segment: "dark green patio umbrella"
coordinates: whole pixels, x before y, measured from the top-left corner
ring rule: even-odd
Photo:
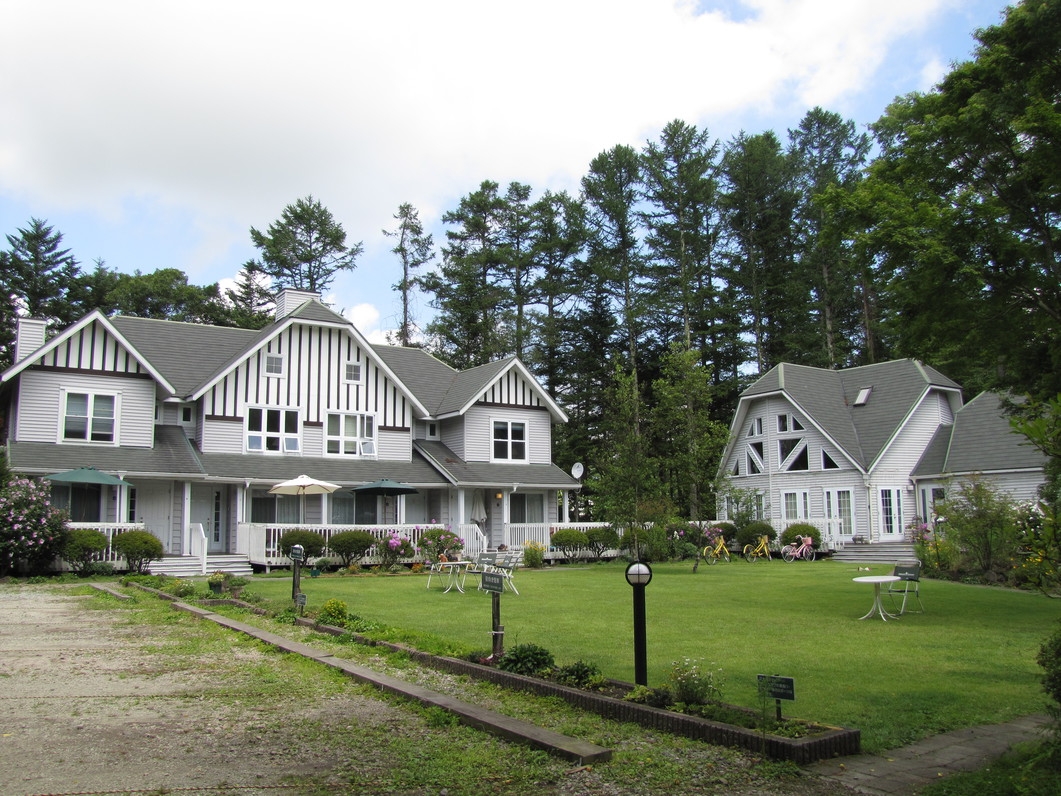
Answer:
[[[80,484],[94,484],[116,486],[132,486],[131,483],[89,466],[85,466],[70,470],[44,476],[44,479],[59,483]]]

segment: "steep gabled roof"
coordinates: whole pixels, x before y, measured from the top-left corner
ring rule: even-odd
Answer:
[[[108,317],[97,308],[74,324],[68,327],[48,341],[42,346],[11,366],[0,375],[0,382],[8,381],[74,336],[94,324],[98,324],[126,348],[141,368],[153,377],[164,389],[173,390],[172,385],[169,380],[158,368],[155,363],[118,329]]]
[[[517,357],[510,357],[458,372],[422,349],[377,345],[373,349],[428,407],[432,417],[440,418],[460,415],[467,411],[479,398],[488,389],[507,372],[515,369],[532,386],[538,398],[556,420],[566,422],[568,416],[540,387],[537,381]]]
[[[259,331],[230,327],[221,327],[164,320],[148,319],[130,316],[116,316],[110,321],[166,378],[173,387],[175,396],[182,397],[189,395],[202,383],[204,373],[213,373],[250,346],[259,335]]]
[[[738,434],[748,413],[748,408],[756,399],[775,394],[784,396],[820,431],[861,468],[868,470],[884,451],[928,391],[933,388],[959,394],[960,386],[934,369],[912,359],[904,359],[838,371],[783,363],[771,369],[742,393],[732,432]]]
[[[1002,396],[996,393],[984,392],[965,405],[955,416],[953,425],[940,427],[912,474],[915,478],[995,472],[1008,472],[1038,470],[1045,467],[1046,457],[1023,437],[1010,427]]]

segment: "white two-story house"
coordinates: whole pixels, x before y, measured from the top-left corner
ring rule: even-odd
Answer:
[[[1043,479],[1045,458],[1010,428],[998,395],[986,392],[964,406],[959,385],[929,366],[910,358],[838,371],[783,363],[770,370],[741,394],[718,475],[754,500],[754,513],[781,531],[793,523],[806,522],[818,527],[826,546],[834,549],[854,540],[877,543],[910,541],[908,526],[917,518],[932,520],[934,504],[966,478],[984,477],[1019,501],[1033,499]]]
[[[119,477],[127,484],[56,483],[55,497],[76,522],[146,527],[162,541],[168,556],[233,552],[265,566],[281,563],[275,542],[286,528],[313,527],[325,534],[358,527],[381,534],[393,528],[414,537],[426,526],[447,526],[464,534],[469,550],[547,540],[549,525],[565,519],[568,493],[579,483],[551,462],[551,428],[568,418],[518,359],[511,358],[459,373],[421,350],[370,344],[347,319],[323,305],[316,294],[286,289],[278,299],[274,322],[258,331],[92,313],[48,340],[41,320],[19,319],[15,364],[0,375],[0,398],[6,408],[6,447],[11,470],[39,477],[86,465]],[[302,474],[341,486],[332,494],[301,496],[271,494],[269,487]],[[357,493],[352,489],[384,477],[416,489],[415,493],[394,497]]]

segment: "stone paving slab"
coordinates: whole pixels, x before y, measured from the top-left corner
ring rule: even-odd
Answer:
[[[1050,720],[1046,715],[1034,715],[1019,718],[1009,723],[966,728],[934,736],[914,744],[877,755],[861,755],[821,762],[808,767],[809,772],[837,780],[860,793],[876,796],[908,796],[928,784],[956,772],[977,770],[1001,756],[1016,744],[1039,739]]]

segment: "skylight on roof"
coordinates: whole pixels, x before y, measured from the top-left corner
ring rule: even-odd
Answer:
[[[873,388],[871,387],[867,387],[860,390],[855,400],[854,405],[857,406],[864,406],[868,401]]]

